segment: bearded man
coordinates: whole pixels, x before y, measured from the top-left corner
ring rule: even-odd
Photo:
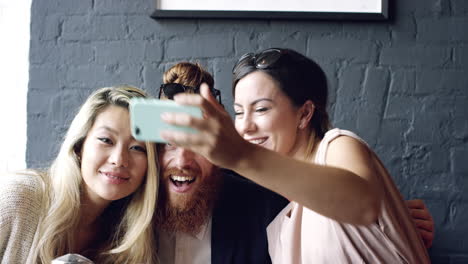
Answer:
[[[161,173],[160,191],[156,219],[156,225],[159,235],[159,246],[158,251],[161,263],[168,264],[191,263],[195,264],[202,263],[271,263],[268,251],[266,228],[273,219],[288,203],[285,198],[229,171],[219,169],[202,156],[185,149],[169,145],[160,144],[158,153]],[[204,82],[213,88],[213,77],[198,65],[187,63],[179,63],[167,71],[164,75],[164,83],[161,87],[159,97],[171,99],[177,92],[198,92],[197,87]],[[213,90],[214,95],[218,94]]]

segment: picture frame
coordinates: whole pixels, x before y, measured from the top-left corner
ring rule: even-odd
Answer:
[[[156,0],[156,9],[150,17],[157,19],[175,18],[186,19],[211,18],[212,19],[278,19],[301,20],[315,19],[322,20],[386,20],[389,18],[388,5],[388,0],[328,0],[326,1],[318,0],[213,0]]]

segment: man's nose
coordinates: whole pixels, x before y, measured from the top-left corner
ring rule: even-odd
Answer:
[[[188,167],[192,165],[194,161],[195,153],[189,150],[182,148],[178,148],[178,150],[176,156],[176,166],[180,168],[184,168]]]

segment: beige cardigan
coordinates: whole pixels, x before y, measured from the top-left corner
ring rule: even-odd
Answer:
[[[287,207],[283,209],[267,228],[269,251],[273,264],[278,264],[341,263],[413,263],[421,264],[430,263],[430,259],[419,234],[416,229],[402,197],[389,174],[375,154],[374,158],[379,166],[379,180],[383,188],[383,197],[381,211],[377,222],[369,226],[358,226],[340,223],[317,213],[292,201]],[[352,132],[336,129],[327,132],[318,149],[315,162],[324,165],[328,143],[340,135],[350,136],[364,142]]]
[[[34,245],[38,237],[36,234],[40,218],[43,193],[42,183],[40,177],[35,175],[13,174],[4,174],[0,176],[0,255],[1,263],[9,264],[16,263],[35,263],[29,259],[34,250]]]

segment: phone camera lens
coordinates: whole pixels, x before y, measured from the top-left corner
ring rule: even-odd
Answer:
[[[138,135],[140,134],[140,130],[139,127],[135,127],[135,134]]]

